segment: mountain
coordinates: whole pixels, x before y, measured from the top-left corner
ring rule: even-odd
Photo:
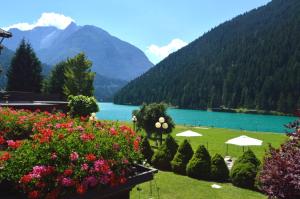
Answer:
[[[5,47],[4,48],[1,52],[0,57],[0,71],[1,69],[0,78],[0,90],[5,88],[7,78],[6,77],[6,73],[8,68],[10,64],[10,62],[14,54],[14,52],[10,50]]]
[[[141,76],[132,81],[117,93],[114,98],[114,102],[120,104],[138,104],[162,101],[181,108],[203,109],[224,107],[233,108],[241,108],[265,110],[272,110],[291,113],[300,105],[300,39],[299,35],[300,29],[300,0],[274,0],[266,5],[241,15],[214,28],[191,43],[187,46],[172,54]]]
[[[102,29],[91,25],[79,26],[72,22],[66,29],[62,30],[58,29],[55,27],[37,27],[31,30],[26,31],[22,31],[18,29],[14,29],[8,30],[13,33],[13,37],[4,41],[4,43],[10,50],[15,50],[19,44],[22,38],[24,38],[30,42],[33,48],[42,62],[51,65],[55,64],[70,57],[72,57],[81,52],[84,52],[93,63],[92,71],[109,78],[125,80],[127,81],[135,78],[142,74],[152,67],[153,65],[141,50],[134,46],[111,35]]]
[[[127,81],[118,79],[108,78],[98,74],[97,73],[94,80],[95,96],[98,100],[99,101],[112,101],[113,99],[113,95],[118,91],[124,86],[128,83]]]

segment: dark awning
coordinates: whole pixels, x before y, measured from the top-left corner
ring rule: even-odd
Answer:
[[[6,31],[2,29],[0,29],[0,37],[7,38],[8,38],[12,37],[12,33]]]

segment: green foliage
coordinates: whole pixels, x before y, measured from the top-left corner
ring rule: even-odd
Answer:
[[[70,95],[68,99],[69,101],[68,105],[70,110],[70,114],[73,116],[87,116],[91,114],[99,111],[98,105],[96,99],[93,97],[84,96],[82,95],[74,96]]]
[[[7,73],[8,80],[7,81],[7,91],[18,91],[37,92],[37,93],[41,92],[43,79],[41,74],[42,72],[42,68],[41,63],[37,57],[30,44],[25,42],[24,38],[18,47],[14,56],[12,59],[10,66]]]
[[[171,170],[171,165],[170,163],[174,157],[175,154],[178,148],[178,145],[172,136],[168,135],[163,145],[161,145],[157,151],[154,154],[152,158],[152,165],[156,168],[160,169],[161,170]]]
[[[44,86],[43,91],[46,93],[54,94],[58,94],[62,97],[64,97],[63,86],[64,88],[66,77],[65,75],[66,65],[67,67],[66,62],[61,62],[54,66],[49,76],[44,82]]]
[[[193,154],[194,153],[192,148],[189,142],[185,139],[180,145],[178,149],[176,154],[175,154],[174,158],[171,162],[171,164],[173,172],[184,175],[185,173],[186,175],[186,166],[191,158],[192,158]]]
[[[256,157],[254,153],[250,150],[248,150],[235,162],[231,170],[230,176],[233,184],[236,186],[240,187],[253,189],[254,187],[256,177],[259,170],[260,162]]]
[[[144,157],[147,161],[149,163],[151,163],[151,159],[154,153],[154,151],[153,151],[147,138],[148,137],[144,137],[141,142],[141,152]]]
[[[137,110],[133,111],[133,116],[134,114],[137,118],[137,128],[141,128],[145,130],[148,136],[148,137],[153,133],[157,132],[159,130],[155,127],[155,123],[158,122],[158,121],[160,117],[165,117],[165,121],[168,125],[168,127],[165,131],[164,129],[164,133],[168,133],[172,132],[172,131],[175,126],[171,117],[167,114],[166,109],[167,111],[167,107],[165,104],[159,103],[161,104],[154,103],[152,104],[143,104],[140,109],[141,110]]]
[[[244,152],[242,156],[237,159],[235,163],[237,164],[238,163],[247,163],[249,162],[256,166],[257,168],[259,167],[261,163],[260,161],[255,155],[251,149],[248,149],[248,150]]]
[[[197,39],[182,49],[172,54],[138,78],[132,81],[115,95],[114,102],[121,104],[137,104],[159,102],[165,102],[181,108],[203,109],[212,108],[218,108],[223,105],[229,108],[242,108],[293,113],[300,96],[300,92],[294,92],[300,90],[300,64],[299,60],[300,54],[300,37],[296,36],[299,32],[300,11],[300,0],[274,0],[266,6],[248,12],[220,25]]]
[[[187,165],[186,172],[188,176],[193,178],[200,179],[209,179],[211,171],[211,158],[209,153],[205,147],[206,146],[200,145]]]
[[[65,70],[64,74],[65,78],[63,90],[63,92],[65,96],[74,95],[78,95],[93,96],[94,90],[93,84],[95,73],[91,72],[92,63],[88,60],[87,59],[84,53],[81,53],[72,58],[69,58],[66,62]]]
[[[219,154],[217,154],[212,158],[211,165],[211,179],[222,182],[225,181],[227,181],[229,177],[229,171],[227,166],[225,162],[223,157]]]

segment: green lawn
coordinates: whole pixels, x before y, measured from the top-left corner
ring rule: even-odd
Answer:
[[[220,189],[214,189],[210,187],[215,182],[202,181],[193,179],[186,176],[182,176],[174,174],[171,172],[165,172],[159,171],[159,173],[155,175],[155,181],[152,181],[152,198],[150,195],[150,182],[144,183],[139,186],[142,191],[137,191],[138,186],[132,190],[130,195],[132,199],[151,199],[149,198],[158,199],[156,198],[165,199],[234,199],[266,199],[266,196],[257,192],[238,188],[233,186],[229,183],[215,183],[223,187]],[[155,182],[159,190],[159,197],[155,186]]]
[[[197,180],[184,176],[177,175],[171,172],[165,172],[159,171],[159,173],[155,175],[155,181],[152,181],[153,193],[151,198],[150,193],[150,183],[148,182],[140,185],[141,191],[138,191],[136,186],[131,193],[131,198],[135,199],[154,198],[158,198],[158,195],[154,185],[155,183],[159,189],[159,198],[166,199],[205,199],[207,198],[212,199],[216,198],[227,199],[235,198],[236,199],[246,199],[267,198],[263,194],[245,189],[241,189],[233,186],[229,183],[216,183],[223,187],[220,189],[214,189],[210,187],[214,182],[203,181]],[[200,133],[204,136],[198,137],[193,137],[188,139],[192,145],[193,149],[195,150],[199,144],[208,145],[208,151],[212,157],[215,153],[220,153],[222,156],[226,155],[226,145],[223,143],[229,139],[242,135],[245,135],[262,140],[263,140],[263,145],[259,147],[251,147],[251,148],[260,160],[264,157],[265,151],[268,147],[268,143],[271,143],[273,147],[278,147],[286,138],[285,134],[241,131],[236,130],[215,128],[203,129],[192,127],[177,126],[172,133],[173,136],[179,144],[185,137],[176,137],[175,135],[180,132],[187,130],[192,130]],[[230,145],[228,155],[235,157],[239,157],[242,153],[242,147]]]

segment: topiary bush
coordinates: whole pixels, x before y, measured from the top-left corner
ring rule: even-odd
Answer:
[[[96,100],[94,97],[82,96],[84,95],[72,96],[72,95],[68,97],[69,102],[68,105],[68,106],[70,110],[70,115],[74,117],[87,116],[91,114],[99,111],[98,105]]]
[[[185,139],[180,145],[177,152],[174,157],[174,158],[171,162],[171,166],[174,173],[176,173],[184,175],[186,174],[186,166],[191,158],[192,158],[194,152],[189,142]]]
[[[209,153],[205,147],[206,146],[200,145],[187,165],[186,170],[186,174],[190,177],[198,179],[204,179],[206,180],[210,178],[211,168],[211,158]]]
[[[151,163],[151,159],[154,153],[154,151],[153,151],[147,138],[148,137],[144,137],[141,142],[141,152],[144,157],[147,161],[149,163]]]
[[[175,154],[178,148],[178,145],[175,140],[172,136],[168,135],[164,143],[160,147],[154,154],[151,161],[153,166],[158,169],[163,170],[171,170],[171,163],[170,163],[174,157]]]
[[[223,182],[228,180],[229,176],[229,171],[227,166],[225,162],[223,157],[219,154],[217,154],[212,158],[211,163],[211,179],[216,181]]]
[[[259,170],[260,162],[256,157],[254,153],[250,150],[248,150],[235,162],[231,170],[230,176],[232,181],[233,185],[240,187],[252,189],[254,188],[256,176]]]

